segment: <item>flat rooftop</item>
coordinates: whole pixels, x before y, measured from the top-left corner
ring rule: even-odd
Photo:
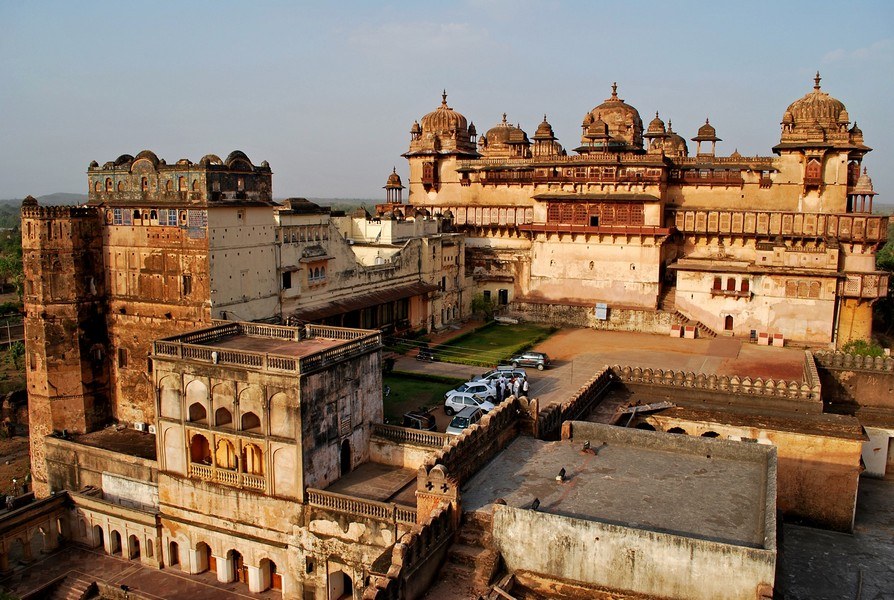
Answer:
[[[303,372],[318,369],[337,361],[365,354],[381,347],[381,332],[377,330],[354,329],[311,324],[300,327],[294,327],[242,322],[216,322],[214,326],[155,341],[153,345],[153,359],[184,360],[234,366],[254,370],[271,370],[291,372]]]
[[[108,427],[88,434],[74,435],[70,438],[73,442],[89,446],[112,451],[123,454],[151,460],[157,460],[156,451],[156,440],[155,435],[127,428]]]
[[[378,463],[368,462],[360,465],[352,471],[331,484],[325,491],[357,497],[375,501],[391,503],[416,508],[416,488],[417,474],[416,470],[395,467]]]
[[[539,511],[575,518],[759,548],[764,548],[767,525],[767,463],[759,460],[736,458],[729,445],[715,456],[711,449],[717,440],[700,440],[686,450],[674,441],[668,440],[667,449],[660,449],[662,443],[642,445],[634,441],[643,435],[668,437],[673,435],[651,432],[633,432],[627,442],[612,439],[606,443],[595,437],[589,440],[595,454],[582,452],[583,439],[546,442],[524,436],[518,437],[463,488],[464,511],[492,510],[491,504],[500,497],[513,507],[530,507],[535,498],[540,500]],[[568,481],[561,483],[555,479],[563,467]]]

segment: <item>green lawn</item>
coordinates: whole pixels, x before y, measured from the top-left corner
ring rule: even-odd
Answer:
[[[504,325],[495,323],[437,346],[435,350],[437,358],[442,361],[483,366],[494,366],[550,336],[556,329],[545,325],[526,323],[514,325]]]
[[[394,424],[399,424],[405,412],[423,407],[432,408],[443,404],[446,392],[464,382],[465,380],[442,377],[415,376],[411,374],[400,373],[383,375],[383,388],[390,385],[391,393],[383,399],[385,417],[388,422]]]

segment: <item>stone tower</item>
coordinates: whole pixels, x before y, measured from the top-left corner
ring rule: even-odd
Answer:
[[[32,473],[35,493],[46,496],[46,470],[43,439],[55,430],[82,434],[95,429],[107,421],[111,413],[109,393],[108,342],[100,213],[95,209],[87,207],[42,207],[30,196],[22,203],[22,233],[23,263],[26,276],[24,297],[26,350]]]

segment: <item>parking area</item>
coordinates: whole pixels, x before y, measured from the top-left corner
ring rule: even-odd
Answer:
[[[733,375],[803,381],[804,354],[800,349],[757,346],[734,338],[686,339],[639,333],[600,331],[589,329],[563,329],[536,345],[534,349],[548,354],[552,360],[552,366],[546,370],[527,369],[530,388],[529,395],[540,399],[542,405],[561,402],[568,397],[597,372],[607,365],[627,365],[645,368],[679,370],[721,375]],[[420,362],[411,357],[398,357],[395,366],[396,371],[433,374],[467,380],[482,374],[486,369],[440,362]],[[442,413],[438,419],[439,426],[448,419]]]

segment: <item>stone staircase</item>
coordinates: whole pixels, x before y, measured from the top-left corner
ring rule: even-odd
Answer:
[[[665,286],[658,298],[658,309],[665,312],[675,313],[676,311],[675,306],[676,286]]]
[[[699,321],[691,319],[678,310],[674,310],[673,313],[679,324],[684,325],[695,326],[697,331],[697,337],[704,338],[715,338],[719,336],[716,332]]]
[[[499,553],[491,548],[492,542],[492,515],[481,512],[464,513],[463,522],[457,539],[448,551],[447,561],[442,572],[440,580],[448,579],[454,582],[454,585],[469,588],[475,598],[490,591],[490,584],[499,566],[500,560]]]
[[[95,596],[98,592],[96,584],[92,579],[85,575],[73,572],[62,580],[55,588],[50,595],[47,596],[48,600],[86,600]]]

